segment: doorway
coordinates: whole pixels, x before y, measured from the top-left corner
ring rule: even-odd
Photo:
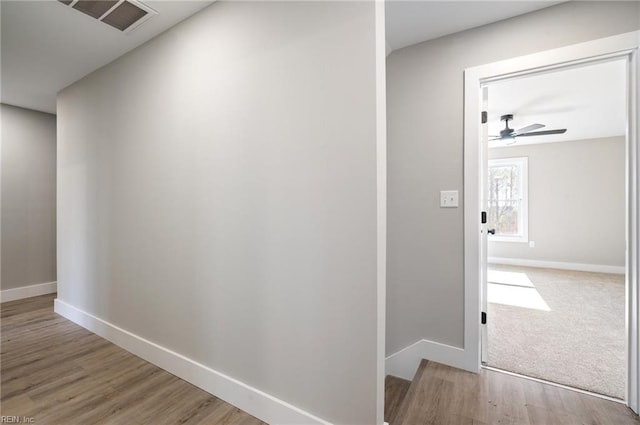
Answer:
[[[626,240],[625,263],[626,280],[625,285],[625,353],[626,373],[625,398],[627,405],[637,412],[638,408],[638,207],[638,168],[638,141],[636,124],[638,120],[636,67],[639,33],[634,32],[590,42],[468,69],[465,73],[465,298],[465,363],[468,370],[479,370],[481,363],[481,339],[486,335],[487,325],[481,323],[486,315],[486,291],[481,291],[481,282],[487,279],[486,264],[487,246],[486,225],[481,223],[482,169],[483,150],[486,156],[487,143],[480,143],[483,126],[478,118],[482,116],[482,87],[495,82],[518,78],[536,73],[555,71],[616,58],[625,61],[627,88],[626,92],[625,165],[625,193],[626,197],[625,220],[626,224],[625,233]],[[574,359],[580,361],[579,352]]]
[[[487,295],[487,357],[484,365],[624,400],[626,379],[624,322],[625,218],[626,61],[618,58],[488,83],[488,142],[485,192],[488,234],[486,291]],[[581,361],[575,361],[575,352],[580,352]]]

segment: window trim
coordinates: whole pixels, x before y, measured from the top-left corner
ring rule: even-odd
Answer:
[[[488,235],[489,242],[510,242],[529,243],[528,232],[529,223],[528,220],[529,204],[528,187],[529,183],[528,166],[528,157],[506,157],[504,158],[489,159],[487,169],[493,166],[508,165],[514,164],[520,167],[521,171],[520,175],[522,192],[521,214],[518,215],[518,228],[522,230],[520,234],[511,236],[507,235]]]

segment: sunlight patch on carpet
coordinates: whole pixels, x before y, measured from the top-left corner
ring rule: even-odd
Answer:
[[[488,294],[487,301],[490,303],[500,304],[524,308],[546,311],[551,311],[551,309],[534,287],[528,287],[489,283],[488,286]]]
[[[508,285],[528,287],[533,288],[534,286],[529,278],[526,273],[521,272],[517,272],[497,270],[488,269],[487,276],[488,283],[492,283]]]

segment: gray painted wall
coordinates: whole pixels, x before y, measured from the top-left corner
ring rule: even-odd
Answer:
[[[422,338],[458,347],[463,347],[463,205],[456,209],[439,209],[439,190],[458,189],[463,200],[463,73],[466,68],[526,54],[640,29],[640,2],[569,2],[511,19],[394,51],[387,59],[388,171],[387,354],[391,354]]]
[[[625,137],[518,146],[490,149],[488,158],[528,157],[529,205],[529,240],[535,242],[535,247],[530,248],[528,243],[510,242],[489,242],[489,257],[511,258],[600,265],[625,266]]]
[[[2,290],[56,281],[56,116],[3,104],[0,106],[1,124],[1,262],[1,273],[0,286]]]
[[[219,2],[132,52],[63,90],[58,96],[58,188],[60,208],[58,212],[59,297],[63,301],[336,424],[372,424],[376,422],[377,339],[376,282],[376,108],[374,4],[367,2]]]

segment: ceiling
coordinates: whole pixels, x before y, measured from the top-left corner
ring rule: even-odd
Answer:
[[[539,123],[547,126],[537,131],[567,128],[567,133],[559,135],[538,136],[518,138],[514,146],[529,144],[567,141],[620,136],[624,136],[626,132],[626,64],[623,59],[601,63],[492,83],[488,87],[488,103],[489,135],[498,135],[505,123],[500,121],[500,115],[513,114],[515,119],[509,123],[509,127],[516,130],[531,124]],[[490,142],[489,147],[505,146],[503,141]]]
[[[10,1],[2,0],[0,4],[1,22],[0,28],[1,44],[1,102],[13,105],[46,112],[56,113],[56,95],[58,91],[136,47],[209,5],[212,1],[142,1],[158,13],[130,32],[123,33],[55,0],[35,1]]]
[[[159,13],[129,33],[123,33],[54,0],[25,0],[13,1],[1,0],[0,4],[1,20],[1,102],[32,109],[55,113],[55,99],[58,91],[136,47],[214,2],[198,0],[147,0],[143,2]],[[515,16],[562,2],[556,1],[411,1],[387,0],[386,11],[387,49],[391,50]]]
[[[561,3],[564,1],[519,1],[483,1],[479,0],[471,1],[391,0],[386,0],[386,27],[387,53],[413,44],[499,21]]]

